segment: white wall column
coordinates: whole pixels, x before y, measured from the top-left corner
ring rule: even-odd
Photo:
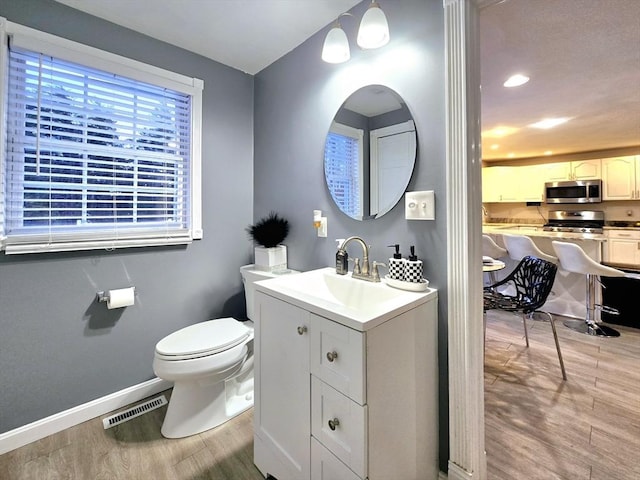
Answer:
[[[448,337],[449,381],[449,406],[450,450],[448,472],[449,480],[486,479],[486,460],[484,446],[483,332],[481,250],[481,163],[480,140],[480,83],[478,2],[471,0],[443,0],[445,15],[445,36],[447,139],[446,176],[447,194]]]

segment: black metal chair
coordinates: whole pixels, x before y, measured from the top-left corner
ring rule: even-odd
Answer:
[[[484,310],[496,309],[513,312],[518,312],[522,313],[526,343],[529,348],[529,343],[526,319],[529,314],[535,312],[545,303],[552,287],[558,267],[552,263],[542,259],[526,255],[520,262],[516,268],[506,278],[494,284],[484,288],[483,296],[484,304]],[[548,312],[540,312],[546,314],[549,318],[553,333],[563,379],[567,379],[553,316]],[[516,289],[514,295],[499,292],[496,288],[510,284]]]

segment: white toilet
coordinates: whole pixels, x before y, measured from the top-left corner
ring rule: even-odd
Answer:
[[[220,318],[191,325],[172,333],[157,343],[153,365],[154,372],[159,378],[175,382],[161,432],[166,438],[180,438],[196,434],[218,426],[253,406],[253,325],[251,321],[241,322],[232,318]],[[248,319],[253,318],[253,284],[257,281],[280,275],[254,269],[252,264],[240,268],[244,284]]]

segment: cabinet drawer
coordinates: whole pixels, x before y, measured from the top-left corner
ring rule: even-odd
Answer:
[[[331,387],[313,375],[311,381],[311,413],[312,435],[319,441],[331,452],[362,478],[367,476],[367,450],[365,446],[367,435],[367,407],[360,405]]]
[[[634,230],[624,229],[626,230],[607,230],[607,237],[610,238],[630,239],[633,240],[640,240],[640,231]]]
[[[311,321],[310,336],[311,373],[362,405],[366,403],[365,371],[366,367],[365,352],[365,334],[339,324],[316,315],[312,315]]]
[[[336,457],[316,440],[317,439],[311,438],[311,480],[362,480],[358,476]]]

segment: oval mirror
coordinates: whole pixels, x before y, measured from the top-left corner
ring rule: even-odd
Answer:
[[[324,167],[326,183],[334,201],[341,211],[352,218],[359,220],[373,219],[382,216],[393,208],[402,197],[409,183],[415,165],[417,142],[414,122],[409,110],[401,97],[390,88],[380,85],[370,85],[357,90],[341,106],[333,120],[326,138],[324,157]]]

